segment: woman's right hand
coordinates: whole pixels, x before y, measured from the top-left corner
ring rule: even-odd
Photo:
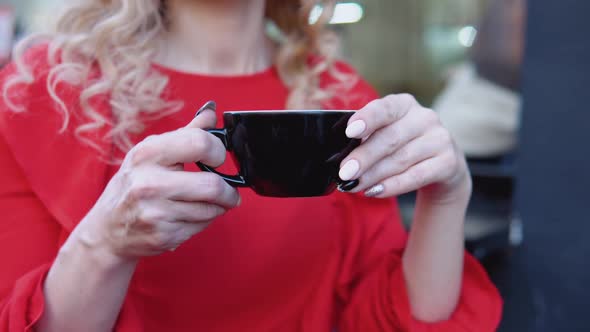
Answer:
[[[204,172],[185,172],[182,164],[200,161],[213,166],[219,166],[224,162],[226,151],[221,141],[200,128],[212,128],[215,124],[215,112],[205,111],[194,119],[188,126],[175,131],[148,137],[133,148],[126,156],[119,171],[111,180],[95,205],[73,233],[84,246],[98,249],[112,258],[127,261],[136,261],[141,257],[157,255],[167,251],[174,250],[184,242],[207,227],[212,220],[240,204],[239,193],[215,174]]]

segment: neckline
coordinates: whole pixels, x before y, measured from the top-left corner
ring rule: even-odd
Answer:
[[[197,79],[220,80],[249,80],[268,77],[276,75],[276,66],[272,65],[263,70],[252,73],[247,74],[233,75],[223,75],[207,74],[195,72],[191,72],[173,68],[152,61],[152,68],[170,76],[174,76],[189,79]]]

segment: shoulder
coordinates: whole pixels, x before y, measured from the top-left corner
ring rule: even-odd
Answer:
[[[30,47],[4,67],[0,72],[0,89],[1,93],[0,104],[0,118],[4,118],[10,116],[5,113],[23,113],[37,107],[39,103],[47,104],[51,100],[48,88],[47,81],[51,68],[49,57],[49,45],[45,43],[36,45]]]
[[[31,48],[23,54],[21,63],[13,62],[3,69],[0,75],[0,84],[4,93],[0,98],[0,138],[5,144],[5,153],[9,153],[36,195],[54,217],[69,230],[80,220],[92,205],[104,187],[107,165],[97,157],[96,149],[83,144],[74,130],[86,120],[78,115],[79,106],[79,88],[59,83],[54,86],[54,93],[50,93],[49,88],[54,67],[50,64],[48,46],[42,45]],[[102,151],[111,151],[110,140],[95,139]],[[64,108],[70,110],[70,126],[64,128]],[[97,132],[97,137],[104,137],[104,132]],[[30,70],[29,75],[23,73],[23,68]]]
[[[80,81],[82,71],[74,64],[68,66],[61,61],[60,52],[51,45],[50,41],[30,46],[0,71],[0,124],[7,121],[26,120],[29,128],[34,130],[37,126],[51,124],[51,129],[46,133],[64,134],[67,130],[72,132],[86,120],[81,114],[80,97],[83,90],[81,85],[75,82]]]
[[[29,48],[5,67],[0,73],[0,132],[8,143],[13,143],[12,149],[18,149],[23,145],[23,141],[29,141],[29,136],[46,141],[54,141],[58,136],[71,137],[73,133],[64,131],[64,121],[66,114],[65,109],[75,105],[75,97],[61,84],[53,87],[53,94],[50,90],[52,71],[53,67],[50,63],[49,44],[39,44]]]
[[[14,59],[3,68],[0,72],[0,83],[3,88],[9,83],[13,77],[18,76],[20,77],[18,88],[21,89],[26,86],[38,86],[48,74],[51,67],[49,58],[50,56],[48,43],[40,43],[29,47],[20,54],[18,59]]]
[[[320,86],[327,91],[331,95],[329,100],[326,104],[326,107],[337,109],[351,109],[356,110],[362,108],[369,102],[375,99],[379,98],[379,94],[369,82],[350,64],[342,60],[337,60],[330,70],[325,71],[320,78]]]

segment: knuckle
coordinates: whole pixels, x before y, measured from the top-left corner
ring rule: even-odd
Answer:
[[[414,108],[419,105],[417,101],[413,95],[405,93],[395,95],[395,99],[393,102],[395,103],[396,107],[400,109],[404,115],[408,113],[412,108]]]
[[[425,186],[427,184],[427,180],[426,173],[422,168],[416,167],[410,171],[409,170],[408,175],[413,184],[416,188],[420,188]]]
[[[387,110],[386,115],[389,121],[393,122],[397,121],[406,115],[411,109],[417,105],[419,105],[416,100],[413,96],[409,94],[404,93],[402,94],[393,95],[388,95],[383,99],[387,106]]]
[[[161,211],[157,209],[147,207],[139,210],[137,217],[137,220],[141,222],[142,224],[147,225],[153,225],[160,222],[164,221],[166,217],[165,215],[166,214]]]
[[[455,154],[451,153],[446,153],[443,157],[443,171],[445,171],[445,173],[454,173],[457,168],[458,168],[460,164],[459,160]]]
[[[144,177],[134,175],[132,177],[128,192],[128,197],[133,201],[138,201],[155,197],[159,192],[159,187],[152,181],[148,180]]]
[[[372,183],[372,180],[376,178],[376,175],[379,170],[376,170],[375,168],[371,168],[364,173],[362,175],[359,179],[360,183],[356,189],[362,189],[368,187],[367,183]]]
[[[388,123],[392,123],[400,119],[401,117],[399,104],[395,95],[387,95],[383,100],[386,105],[384,114],[386,118]]]
[[[405,169],[406,169],[412,165],[412,161],[411,154],[409,150],[405,148],[403,148],[396,152],[396,164]]]
[[[150,139],[149,142],[145,140],[138,144],[129,152],[130,158],[131,166],[136,166],[141,164],[153,158],[156,153],[155,148],[153,143],[154,139]]]
[[[208,220],[214,219],[223,213],[222,209],[220,207],[210,204],[205,204],[203,207],[203,216],[202,214],[203,219]]]
[[[428,124],[431,125],[441,125],[440,119],[437,113],[430,109],[426,108],[422,108],[423,116],[424,121]]]
[[[386,148],[389,154],[390,154],[394,153],[402,142],[402,136],[400,132],[398,131],[393,131],[388,135],[388,139],[386,141]]]
[[[188,130],[186,137],[189,141],[188,144],[197,156],[201,156],[205,154],[210,146],[208,137],[204,133],[202,130],[196,129]]]
[[[388,180],[388,187],[393,188],[396,190],[398,190],[401,188],[403,188],[402,177],[400,176],[396,176],[389,179]]]
[[[425,135],[428,141],[434,144],[435,143],[438,148],[443,151],[449,148],[453,148],[454,146],[453,140],[452,136],[449,131],[444,128],[439,126],[434,128],[427,129]]]
[[[389,106],[394,108],[399,106],[398,100],[399,96],[400,95],[390,94],[383,98],[383,101]]]
[[[224,163],[226,156],[227,152],[221,140],[217,138],[212,134],[204,132],[207,144],[207,148],[210,155],[214,164],[213,166],[217,166]]]
[[[170,237],[165,233],[161,231],[155,231],[149,236],[148,241],[149,245],[154,248],[160,249],[162,248],[166,248],[171,241],[170,242]]]
[[[132,182],[133,176],[133,171],[131,168],[122,166],[121,168],[116,174],[114,178],[122,188],[129,188]]]
[[[226,184],[222,178],[214,174],[206,173],[204,178],[202,186],[206,196],[211,199],[216,198],[224,194]]]
[[[376,109],[381,109],[382,107],[382,101],[379,99],[375,99],[370,101],[362,108],[365,109],[370,112],[371,112]]]
[[[438,141],[442,143],[445,147],[452,147],[453,145],[453,140],[452,136],[449,131],[443,128],[441,128],[438,132],[436,136],[437,136]]]
[[[402,93],[397,95],[398,97],[398,101],[401,105],[399,106],[404,106],[405,108],[409,108],[413,106],[418,104],[418,103],[414,96],[410,94],[406,93]]]

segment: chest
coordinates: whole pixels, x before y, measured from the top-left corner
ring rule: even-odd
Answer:
[[[329,197],[313,199],[289,200],[264,198],[257,196],[249,190],[243,190],[243,202],[241,206],[214,221],[207,229],[188,241],[174,252],[143,260],[137,269],[134,282],[134,289],[141,297],[152,303],[170,302],[169,306],[178,308],[180,304],[186,303],[193,310],[198,309],[202,317],[211,317],[224,313],[236,317],[244,315],[265,317],[279,308],[284,312],[285,305],[300,308],[311,298],[319,295],[314,293],[319,285],[326,285],[326,278],[332,278],[338,265],[339,210]],[[331,287],[323,287],[322,292],[330,292]]]
[[[135,273],[131,289],[146,306],[150,304],[160,307],[164,302],[177,310],[184,310],[183,303],[190,307],[190,312],[200,311],[200,318],[213,318],[220,313],[244,313],[250,311],[265,312],[265,316],[275,308],[284,306],[285,299],[294,304],[305,300],[321,278],[331,275],[325,269],[333,269],[338,248],[339,225],[341,209],[333,196],[316,198],[294,199],[267,198],[256,195],[249,189],[241,189],[242,202],[241,206],[216,219],[206,230],[198,234],[173,252],[142,260]],[[219,94],[219,89],[201,91],[193,101],[186,97],[188,87],[172,87],[184,97],[185,108],[180,112],[149,124],[141,136],[134,139],[138,142],[146,136],[174,130],[190,122],[197,108],[208,99],[218,100],[218,126],[222,126],[221,115],[225,109],[283,109],[287,91],[274,87],[265,92],[271,96],[256,94],[252,86],[231,86],[232,91]],[[218,170],[230,174],[237,172],[230,157]],[[188,171],[197,171],[195,164],[187,164],[184,168]],[[118,168],[113,167],[110,173],[114,174]],[[244,305],[256,303],[256,307]]]

